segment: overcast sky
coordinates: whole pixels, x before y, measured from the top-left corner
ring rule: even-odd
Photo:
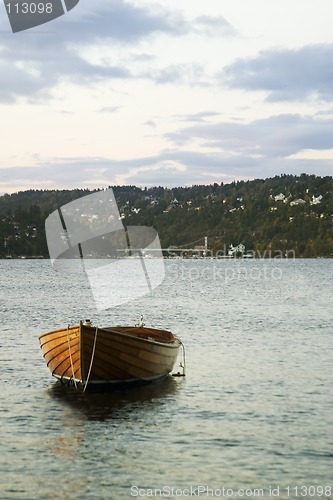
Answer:
[[[15,34],[11,32],[3,1],[0,6],[0,142],[0,194],[29,189],[91,188],[127,184],[142,186],[187,186],[244,179],[265,178],[284,173],[299,174],[333,175],[333,0],[166,0],[80,0],[79,4],[67,14],[43,26]]]

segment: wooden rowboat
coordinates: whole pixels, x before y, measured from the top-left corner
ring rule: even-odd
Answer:
[[[119,326],[102,328],[94,326],[88,320],[75,325],[65,327],[42,334],[39,339],[44,358],[53,376],[64,383],[83,390],[97,386],[140,383],[147,383],[167,376],[172,370],[177,359],[182,342],[169,331],[147,327],[143,323],[138,326]]]

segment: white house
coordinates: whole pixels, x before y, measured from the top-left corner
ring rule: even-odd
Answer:
[[[228,249],[228,254],[229,256],[233,256],[238,254],[242,254],[242,256],[245,252],[245,245],[241,243],[234,247],[231,243],[229,250]]]
[[[315,205],[320,204],[322,199],[322,195],[320,195],[317,197],[316,198],[313,194],[312,199],[310,202],[310,205]]]
[[[303,205],[306,203],[305,200],[301,199],[297,199],[295,200],[294,200],[290,202],[290,206],[294,206]]]

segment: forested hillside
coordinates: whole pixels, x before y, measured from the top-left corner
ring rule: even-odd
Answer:
[[[256,251],[258,255],[281,255],[291,250],[299,257],[333,257],[333,178],[303,174],[299,176],[283,175],[263,180],[241,181],[228,184],[199,185],[174,188],[155,187],[142,189],[134,186],[112,186],[124,225],[141,225],[152,226],[158,231],[162,247],[181,246],[208,237],[208,245],[213,254],[236,244],[243,243],[248,251]],[[45,220],[52,211],[71,201],[95,191],[77,189],[53,191],[41,190],[30,190],[0,197],[0,257],[35,256],[48,257],[44,228]]]

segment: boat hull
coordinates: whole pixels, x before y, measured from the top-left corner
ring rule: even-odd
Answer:
[[[146,327],[119,327],[99,328],[81,323],[78,325],[70,326],[42,334],[39,339],[45,361],[53,376],[66,384],[82,388],[110,385],[125,385],[151,382],[166,377],[172,370],[177,359],[181,343],[179,339],[170,332]]]

